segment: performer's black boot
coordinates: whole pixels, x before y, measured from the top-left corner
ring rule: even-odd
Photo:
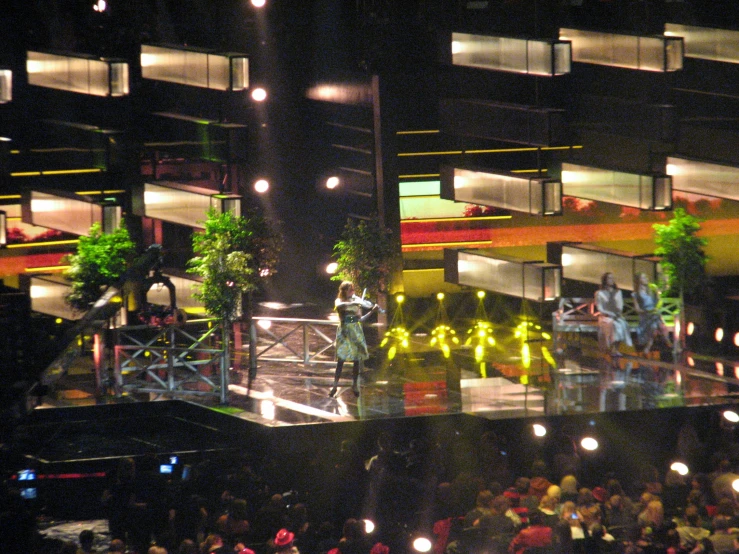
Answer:
[[[329,397],[333,398],[336,394],[339,380],[341,376],[344,362],[343,360],[338,360],[335,372],[334,382],[332,387],[329,393]]]
[[[353,378],[352,391],[357,398],[360,394],[358,383],[359,376],[360,370],[360,361],[355,359],[353,366]]]

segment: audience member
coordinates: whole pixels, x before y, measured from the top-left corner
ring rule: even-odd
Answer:
[[[238,498],[234,498],[227,513],[220,516],[215,523],[215,529],[223,539],[225,544],[233,547],[236,543],[246,541],[250,530],[250,525],[247,519],[247,504],[246,500]]]
[[[547,526],[543,523],[542,516],[540,512],[535,511],[529,514],[530,523],[528,527],[521,529],[511,542],[509,546],[508,551],[514,554],[524,554],[528,548],[542,548],[551,546],[553,542],[553,531],[551,527]]]
[[[272,552],[275,554],[299,554],[299,550],[294,544],[295,534],[284,528],[279,530],[271,541]]]
[[[79,545],[78,554],[94,554],[96,551],[94,547],[95,535],[93,531],[89,529],[81,531],[79,535]]]
[[[713,532],[708,537],[715,551],[719,554],[727,554],[735,552],[734,542],[736,539],[736,534],[732,533],[729,528],[730,520],[727,516],[717,516],[713,518],[712,523]]]

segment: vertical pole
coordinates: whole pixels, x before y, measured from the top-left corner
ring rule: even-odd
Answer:
[[[170,325],[167,330],[168,335],[167,339],[169,347],[167,351],[167,386],[168,392],[173,392],[175,387],[174,368],[174,357],[176,356],[175,347],[175,337],[174,326]]]
[[[309,342],[308,331],[308,326],[305,322],[303,325],[302,323],[303,345],[303,363],[307,365],[309,362],[310,357],[309,347],[308,340]]]
[[[222,341],[222,346],[220,380],[220,402],[223,406],[227,404],[227,395],[229,382],[228,375],[230,356],[230,338],[229,325],[231,324],[227,319],[223,319],[221,323],[222,333],[221,339]]]
[[[247,319],[249,326],[249,367],[247,385],[247,395],[251,388],[252,384],[257,375],[257,332],[255,323],[253,318],[252,301],[252,293],[250,290],[247,294]]]

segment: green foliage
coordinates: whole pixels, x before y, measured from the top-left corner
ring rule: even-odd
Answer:
[[[656,249],[655,254],[662,257],[662,266],[667,277],[668,294],[675,296],[690,295],[697,291],[704,285],[706,280],[705,269],[707,257],[703,249],[707,243],[706,239],[696,235],[700,228],[700,219],[687,213],[683,208],[676,208],[672,219],[666,224],[654,224]]]
[[[338,266],[338,271],[331,279],[336,280],[351,280],[357,290],[367,289],[370,296],[375,296],[381,291],[385,291],[386,281],[391,269],[391,262],[394,252],[390,231],[381,227],[378,219],[374,218],[370,220],[361,220],[358,224],[350,219],[344,228],[340,240],[333,246]]]
[[[241,304],[242,294],[259,289],[262,279],[274,273],[282,245],[281,237],[274,233],[265,218],[255,210],[237,218],[232,212],[219,213],[212,208],[207,215],[204,232],[193,234],[193,250],[196,256],[188,262],[188,272],[199,275],[204,280],[194,295],[204,306],[207,312],[212,316],[231,321],[236,318]]]
[[[65,273],[65,277],[71,282],[71,292],[65,296],[65,300],[74,310],[85,311],[100,297],[105,288],[117,282],[126,270],[135,252],[135,244],[130,238],[127,228],[122,225],[112,233],[107,234],[103,233],[100,224],[96,223],[90,227],[89,235],[80,237],[76,253],[68,256],[66,261],[70,267]]]

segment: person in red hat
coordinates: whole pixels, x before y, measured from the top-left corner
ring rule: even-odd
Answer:
[[[273,545],[273,552],[276,554],[299,554],[299,549],[293,544],[295,535],[287,529],[284,528],[279,530],[272,541]]]

